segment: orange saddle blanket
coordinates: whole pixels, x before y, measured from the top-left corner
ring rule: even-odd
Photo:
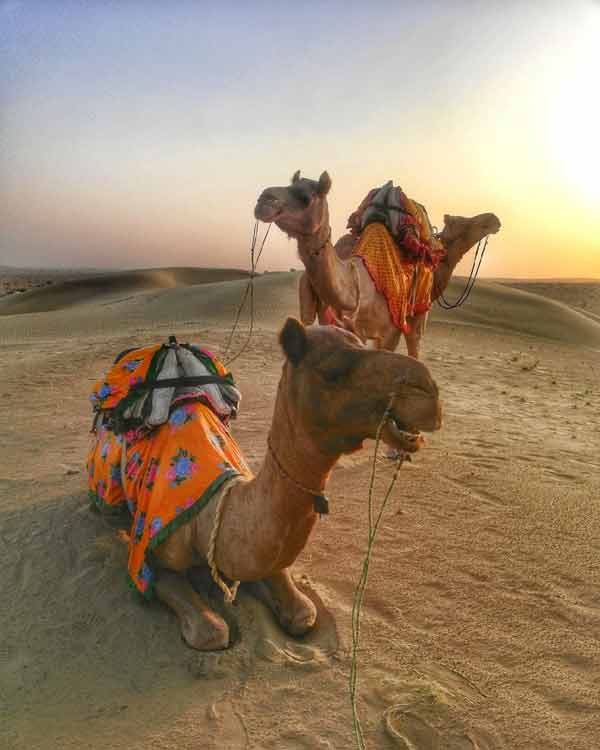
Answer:
[[[365,227],[352,254],[361,258],[377,290],[385,297],[392,320],[395,326],[404,332],[408,331],[407,317],[428,311],[431,307],[431,295],[433,280],[433,269],[422,263],[417,263],[401,256],[400,251],[386,227],[380,223],[371,223]]]
[[[237,476],[251,478],[252,474],[227,426],[228,417],[218,413],[214,403],[205,393],[192,390],[176,395],[169,408],[166,421],[154,427],[143,424],[126,432],[114,431],[113,415],[119,404],[118,395],[126,399],[132,376],[142,381],[153,368],[147,363],[158,355],[161,347],[151,347],[130,353],[118,361],[103,381],[94,388],[93,401],[98,411],[99,394],[108,410],[99,412],[87,461],[89,498],[101,509],[127,507],[132,517],[129,539],[128,569],[130,585],[147,598],[151,598],[154,577],[151,551],[167,539],[170,534],[198,514],[228,479]],[[221,376],[229,375],[222,364],[210,354],[210,363],[205,356],[204,361]]]

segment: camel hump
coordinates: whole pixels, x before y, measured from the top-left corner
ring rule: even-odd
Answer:
[[[340,259],[345,260],[349,259],[352,255],[360,237],[356,235],[348,233],[338,239],[334,247],[335,251]]]

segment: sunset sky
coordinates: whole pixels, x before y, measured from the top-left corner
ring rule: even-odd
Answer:
[[[502,232],[491,238],[482,273],[486,276],[531,277],[600,277],[600,3],[593,0],[502,2],[355,1],[192,0],[0,0],[0,265],[134,267],[185,265],[247,267],[255,199],[265,186],[286,184],[296,169],[313,178],[326,168],[333,179],[330,203],[334,237],[343,232],[346,218],[370,188],[391,179],[427,207],[433,223],[441,225],[444,212],[468,216],[491,210],[502,220]],[[274,227],[264,252],[264,269],[299,267],[295,246]]]

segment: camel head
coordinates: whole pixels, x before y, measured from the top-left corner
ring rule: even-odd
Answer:
[[[316,235],[321,228],[329,224],[328,208],[326,198],[331,186],[331,179],[327,172],[323,172],[317,181],[301,177],[299,170],[293,175],[290,186],[280,187],[270,187],[264,190],[259,197],[254,212],[256,219],[265,222],[273,222],[291,237],[295,238]]]
[[[294,318],[288,318],[280,334],[280,342],[286,356],[278,397],[284,400],[291,422],[317,445],[322,453],[334,456],[360,448],[364,439],[376,437],[378,428],[390,402],[390,395],[394,394],[390,415],[381,433],[381,439],[390,447],[411,452],[418,450],[424,442],[418,431],[434,431],[441,427],[441,405],[436,384],[424,364],[410,357],[386,351],[367,349],[353,333],[333,326],[317,326],[306,328]]]
[[[484,213],[470,218],[458,216],[444,215],[444,230],[440,233],[439,238],[446,249],[457,241],[465,250],[471,248],[487,235],[496,233],[500,230],[501,224],[498,218],[492,213]]]

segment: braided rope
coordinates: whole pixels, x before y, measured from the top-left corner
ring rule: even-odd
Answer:
[[[215,558],[216,543],[218,532],[220,527],[225,498],[228,493],[227,491],[223,491],[218,499],[208,547],[207,558],[213,580],[223,592],[226,603],[232,603],[235,599],[241,581],[234,581],[231,588],[225,583],[220,574],[216,565]]]
[[[389,402],[377,430],[372,465],[368,497],[368,538],[367,549],[363,563],[360,579],[355,591],[352,614],[352,656],[349,679],[349,684],[352,712],[353,730],[358,750],[365,750],[364,736],[357,708],[358,652],[360,637],[360,622],[362,603],[368,579],[369,568],[373,547],[380,522],[389,497],[397,480],[400,469],[405,458],[405,454],[400,453],[397,460],[395,470],[376,516],[374,516],[373,501],[373,494],[376,470],[377,455],[382,431],[391,414],[391,407],[396,394],[391,394]]]

